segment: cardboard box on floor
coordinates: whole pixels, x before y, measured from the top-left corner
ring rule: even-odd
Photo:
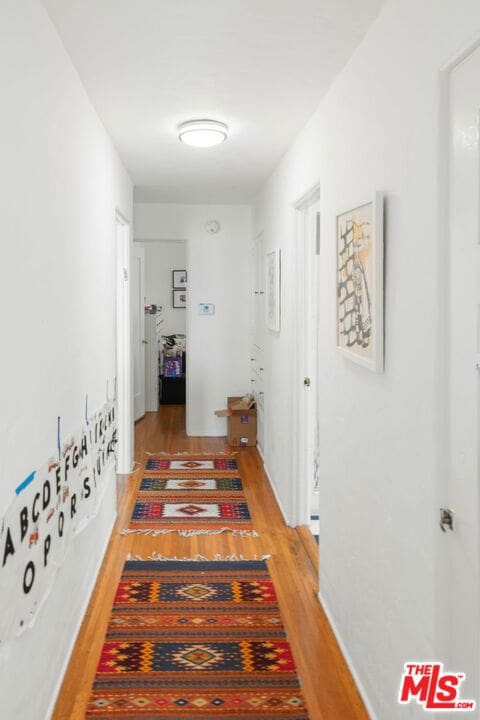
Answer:
[[[235,447],[255,446],[257,435],[257,411],[255,405],[248,407],[252,403],[242,397],[234,396],[227,399],[228,412],[227,421],[228,434],[227,439],[228,444]]]

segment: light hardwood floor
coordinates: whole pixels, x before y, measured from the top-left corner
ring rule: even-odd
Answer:
[[[142,469],[138,469],[127,479],[119,480],[119,514],[91,601],[85,616],[58,699],[52,720],[84,720],[85,708],[91,689],[117,585],[127,553],[147,557],[155,551],[167,556],[189,557],[198,553],[212,558],[218,553],[222,555],[236,554],[251,558],[271,553],[268,565],[279,595],[279,602],[302,682],[311,720],[368,720],[368,716],[317,598],[318,586],[316,573],[298,532],[286,526],[264,472],[260,456],[254,447],[239,450],[239,464],[255,529],[261,534],[259,538],[239,538],[227,533],[221,535],[184,538],[174,534],[155,538],[136,535],[122,536],[118,532],[126,526],[133,506],[135,493],[141,479]],[[143,465],[147,456],[144,451],[199,452],[229,450],[224,438],[187,438],[184,428],[184,408],[180,406],[165,406],[157,413],[148,413],[136,426],[136,460]]]

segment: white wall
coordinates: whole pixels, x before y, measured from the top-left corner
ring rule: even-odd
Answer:
[[[442,598],[435,598],[435,567],[438,536],[439,481],[436,471],[443,438],[436,436],[436,397],[442,390],[435,368],[439,351],[435,322],[440,304],[437,289],[440,258],[438,196],[440,101],[440,69],[480,33],[480,6],[476,0],[391,0],[286,156],[265,185],[255,208],[255,233],[263,230],[266,248],[283,247],[283,327],[280,336],[266,337],[266,461],[283,504],[290,505],[292,486],[289,471],[292,391],[289,384],[294,300],[291,284],[295,231],[292,203],[319,181],[321,185],[320,353],[319,368],[321,468],[320,514],[321,594],[374,715],[378,720],[424,716],[420,707],[398,707],[396,700],[403,663],[409,659],[438,658],[440,637],[435,628],[435,615]],[[346,360],[335,351],[335,212],[370,196],[374,188],[387,194],[386,227],[386,334],[385,374],[377,376]],[[471,697],[466,681],[463,695]]]
[[[0,116],[0,203],[2,223],[2,261],[0,265],[0,297],[3,341],[1,361],[2,396],[0,422],[0,518],[11,502],[16,484],[56,451],[56,415],[60,415],[65,436],[83,421],[86,392],[92,412],[104,403],[107,377],[112,389],[115,373],[115,208],[131,218],[132,185],[86,95],[58,37],[39,0],[3,0],[0,12],[0,85],[2,89],[2,112]],[[35,626],[0,652],[0,714],[3,720],[44,720],[59,685],[74,634],[81,620],[115,516],[115,478],[111,479],[99,516],[72,544],[66,563],[58,573],[52,593],[37,618]]]
[[[164,323],[162,327],[162,334],[186,333],[186,309],[173,308],[172,287],[172,269],[186,269],[186,247],[184,241],[158,241],[156,242],[142,242],[136,243],[145,249],[145,292],[147,304],[155,303],[163,306]]]
[[[251,281],[250,272],[251,234],[251,210],[248,206],[155,204],[139,203],[135,205],[134,235],[140,239],[185,239],[187,243],[188,296],[187,321],[187,434],[194,436],[221,436],[226,434],[226,420],[214,417],[214,410],[224,407],[228,395],[243,394],[249,390],[250,306]],[[197,305],[201,302],[215,303],[215,316],[198,317]],[[205,229],[205,223],[212,218],[218,220],[221,228],[217,235],[209,235]]]

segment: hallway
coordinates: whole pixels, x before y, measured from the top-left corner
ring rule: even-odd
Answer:
[[[83,720],[95,673],[115,591],[125,559],[129,553],[147,558],[154,552],[170,557],[192,557],[199,554],[212,559],[218,554],[223,557],[234,554],[250,559],[270,553],[268,566],[278,592],[282,614],[294,653],[311,720],[367,720],[367,715],[316,595],[318,591],[318,579],[297,532],[285,525],[273,493],[264,472],[260,457],[255,447],[238,450],[239,465],[255,529],[261,534],[259,538],[238,538],[227,532],[220,535],[183,538],[174,533],[158,538],[134,535],[121,536],[118,531],[125,526],[131,512],[135,493],[142,475],[142,466],[128,478],[120,478],[118,498],[119,508],[118,518],[86,616],[76,643],[52,720]],[[231,450],[222,438],[188,438],[185,434],[185,406],[165,406],[157,413],[149,413],[136,424],[136,462],[143,465],[149,452],[219,452]]]
[[[307,720],[326,720],[420,720],[436,709],[455,720],[479,715],[480,673],[480,2],[473,0],[0,0],[0,169],[2,337],[0,435],[0,720],[145,720],[154,716],[232,720]],[[147,558],[158,553],[165,558],[210,558],[162,566]],[[160,453],[194,454],[194,458],[154,457]],[[443,682],[455,683],[448,698],[440,691]],[[196,696],[206,686],[212,696]]]

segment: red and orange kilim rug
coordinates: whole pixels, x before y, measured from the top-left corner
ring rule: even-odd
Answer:
[[[165,455],[153,456],[147,461],[145,473],[138,491],[128,529],[122,530],[123,534],[133,533],[159,535],[176,532],[186,536],[204,534],[216,534],[228,531],[244,536],[255,536],[248,507],[244,493],[235,456],[224,454],[213,455]]]
[[[264,561],[193,562],[189,561],[128,561],[124,567],[86,716],[88,720],[135,720],[203,719],[208,720],[276,720],[280,718],[303,720],[308,718],[291,649],[286,637],[273,584]]]

